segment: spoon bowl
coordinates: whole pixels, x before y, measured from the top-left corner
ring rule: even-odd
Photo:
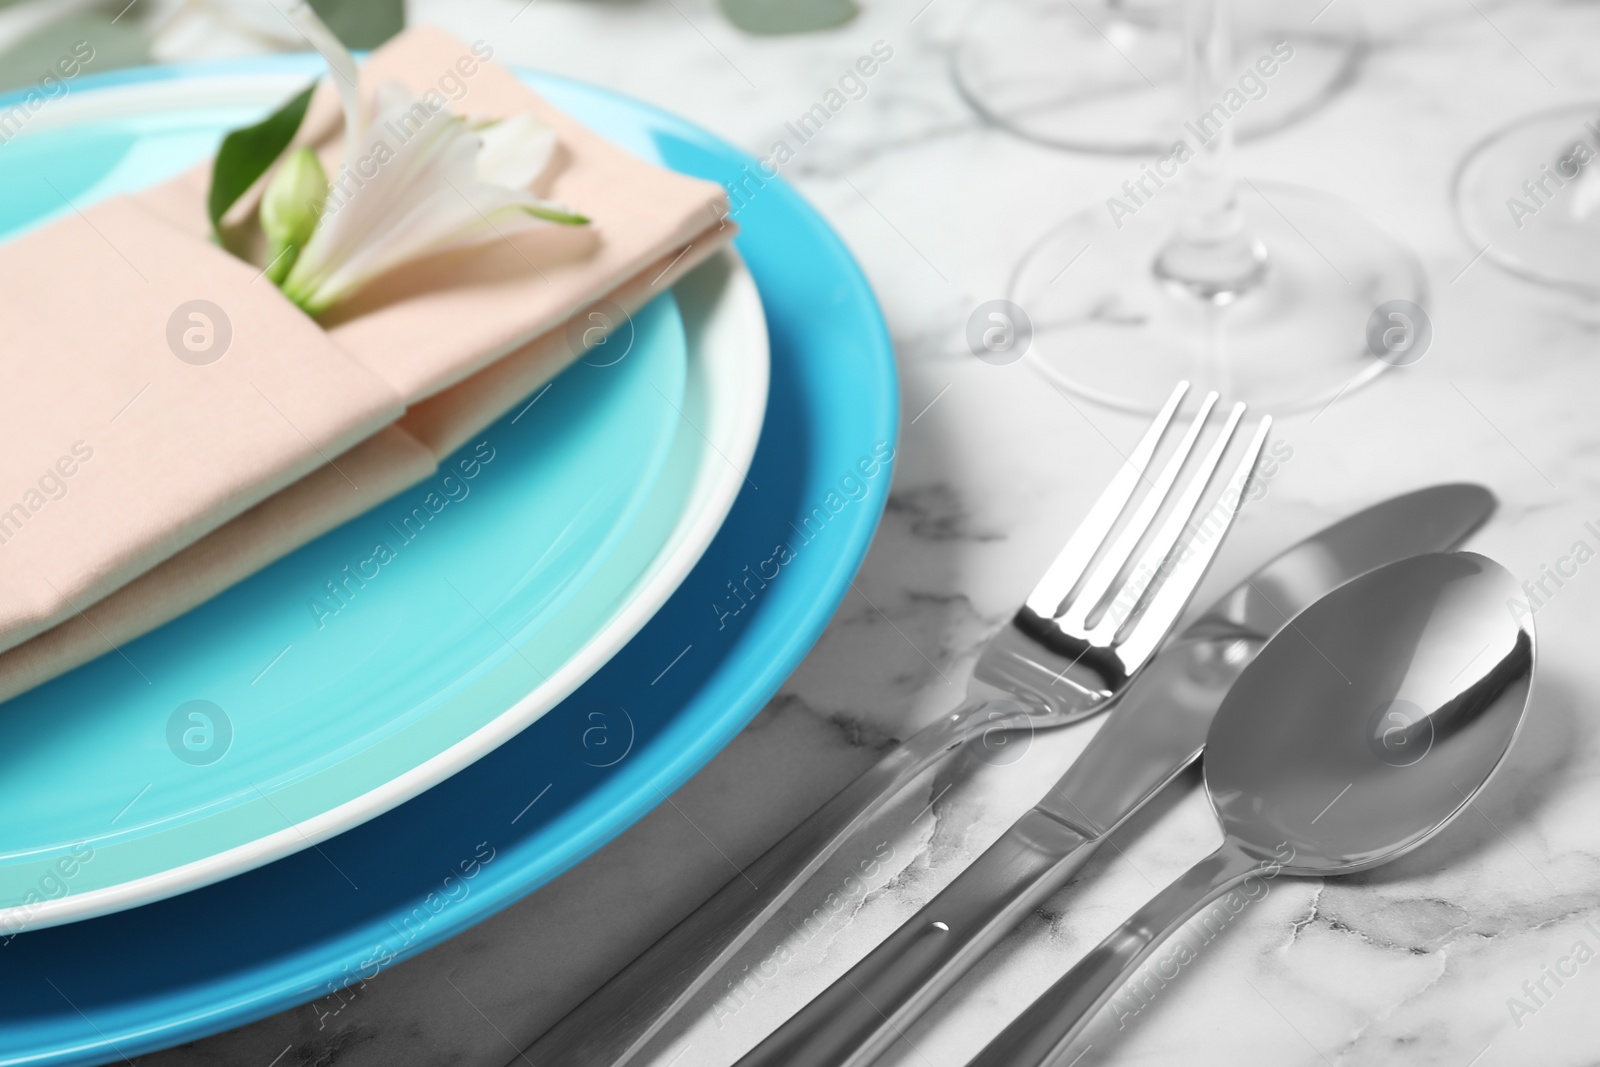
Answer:
[[[1366,869],[1405,854],[1444,828],[1490,778],[1516,737],[1531,690],[1535,638],[1529,618],[1517,619],[1507,605],[1521,594],[1511,573],[1485,556],[1462,552],[1423,555],[1394,563],[1338,588],[1307,609],[1267,645],[1231,689],[1209,729],[1204,758],[1206,784],[1214,810],[1231,843],[1260,858],[1283,859],[1285,873],[1326,876]]]

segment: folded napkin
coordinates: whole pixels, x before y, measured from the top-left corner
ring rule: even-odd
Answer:
[[[599,298],[633,312],[726,244],[734,233],[721,187],[662,170],[629,155],[550,107],[510,73],[441,31],[420,27],[372,54],[362,71],[363,95],[394,81],[414,92],[465,85],[451,109],[480,119],[529,111],[557,130],[562,152],[542,192],[594,220],[582,230],[544,228],[404,267],[370,285],[318,323],[293,306],[254,267],[211,244],[204,206],[208,172],[195,171],[133,197],[120,197],[71,214],[0,248],[0,276],[11,298],[0,306],[0,365],[10,386],[0,405],[0,700],[24,690],[169,620],[293,549],[431,474],[437,462],[578,356],[565,324]],[[331,86],[321,86],[301,130],[303,142],[336,146],[342,125]]]

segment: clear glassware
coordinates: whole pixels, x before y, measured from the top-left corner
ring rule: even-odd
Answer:
[[[1425,277],[1417,258],[1340,199],[1311,189],[1237,177],[1232,166],[1233,125],[1227,103],[1249,73],[1270,79],[1270,52],[1240,71],[1232,63],[1227,0],[1187,0],[1184,34],[1189,101],[1180,144],[1138,169],[1114,196],[1070,217],[1044,234],[1023,256],[1012,274],[1009,296],[1031,319],[1030,361],[1061,389],[1109,407],[1138,412],[1154,411],[1174,379],[1189,378],[1200,388],[1281,412],[1320,405],[1405,361],[1411,334],[1394,351],[1369,344],[1370,326],[1382,304],[1424,301]],[[1408,311],[1408,328],[1427,327]]]
[[[1186,101],[1183,0],[976,0],[950,52],[950,75],[963,99],[986,120],[1018,136],[1055,148],[1093,154],[1152,155],[1170,148],[1172,114]],[[1274,41],[1289,40],[1296,49],[1296,84],[1269,97],[1240,120],[1234,136],[1244,141],[1279,130],[1315,112],[1357,79],[1369,48],[1348,7],[1324,0],[1246,0],[1237,7],[1232,25],[1236,52],[1245,56],[1268,50]]]
[[[1567,105],[1525,116],[1487,135],[1468,150],[1455,174],[1452,195],[1457,219],[1474,253],[1529,281],[1600,299],[1600,101]]]

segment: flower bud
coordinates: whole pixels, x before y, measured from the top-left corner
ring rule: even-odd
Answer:
[[[276,285],[287,276],[300,250],[308,242],[320,219],[328,194],[328,184],[325,172],[315,152],[309,148],[301,148],[292,152],[283,160],[264,191],[260,209],[260,222],[268,244],[267,277]]]

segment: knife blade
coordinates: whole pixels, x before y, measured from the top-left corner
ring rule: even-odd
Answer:
[[[1228,689],[1261,647],[1299,612],[1336,587],[1380,566],[1419,553],[1454,548],[1493,513],[1495,498],[1484,486],[1450,483],[1396,496],[1341,520],[1279,554],[1241,582],[1167,645],[1117,704],[1089,745],[1045,797],[929,903],[853,968],[738,1062],[738,1067],[862,1067],[875,1059],[982,955],[1067,881],[1102,841],[1199,757],[1212,718]]]

